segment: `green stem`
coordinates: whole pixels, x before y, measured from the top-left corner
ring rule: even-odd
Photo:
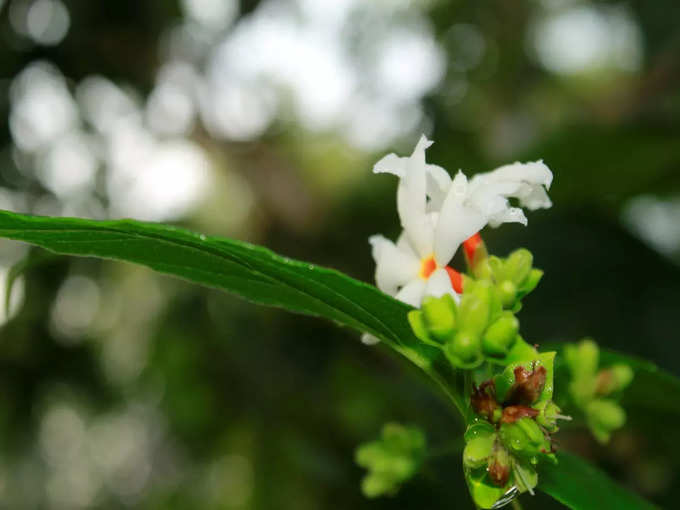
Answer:
[[[467,398],[472,394],[472,385],[473,387],[472,372],[470,371],[464,371],[464,396],[466,404],[464,418],[467,424],[470,420],[470,407],[468,404]]]
[[[522,510],[522,506],[517,497],[516,499],[512,500],[512,504],[513,510]]]
[[[450,385],[444,377],[436,371],[432,370],[433,371],[426,371],[429,376],[435,381],[460,413],[464,421],[466,417],[466,406],[464,397],[451,389]]]

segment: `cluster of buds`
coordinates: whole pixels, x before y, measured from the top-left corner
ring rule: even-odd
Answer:
[[[540,460],[556,461],[551,435],[558,430],[557,420],[567,418],[561,415],[559,407],[552,401],[554,352],[536,354],[534,361],[509,364],[501,373],[473,388],[469,403],[475,415],[465,434],[466,446],[462,457],[467,480],[473,500],[481,508],[498,508],[519,492],[532,492],[538,481],[536,467]]]
[[[477,233],[464,243],[465,257],[472,276],[462,275],[462,287],[464,291],[457,302],[449,293],[439,297],[425,297],[420,309],[409,312],[408,318],[415,335],[425,343],[441,348],[452,365],[457,368],[468,369],[476,368],[485,361],[504,365],[511,359],[521,359],[516,350],[525,351],[526,343],[518,336],[519,324],[514,314],[521,308],[521,299],[536,287],[544,272],[533,267],[533,257],[528,250],[520,249],[503,258],[488,255],[481,237]]]
[[[533,256],[527,249],[518,249],[504,259],[495,256],[483,257],[477,256],[472,260],[467,261],[476,279],[492,281],[504,309],[517,313],[520,309],[522,298],[535,289],[543,275],[543,270],[533,268]]]
[[[565,359],[570,372],[571,378],[569,386],[569,393],[575,405],[584,413],[586,421],[595,438],[602,443],[608,442],[613,431],[622,428],[627,418],[625,412],[618,402],[624,389],[631,383],[634,373],[628,365],[616,364],[610,367],[599,369],[599,349],[596,343],[588,338],[577,344],[567,345],[564,350]]]
[[[393,495],[398,489],[401,483],[410,478],[418,471],[426,455],[426,443],[424,434],[418,428],[406,426],[395,423],[388,423],[383,426],[381,437],[377,440],[363,444],[356,451],[356,463],[369,471],[362,481],[362,490],[365,496],[372,498],[384,495]]]
[[[464,294],[458,304],[448,294],[438,298],[426,298],[420,310],[411,311],[408,317],[414,333],[422,342],[441,347],[451,364],[458,368],[471,369],[480,365],[486,358],[503,359],[510,351],[517,339],[519,323],[512,313],[503,311],[500,302],[491,282],[484,280],[479,281],[469,280],[466,284]]]

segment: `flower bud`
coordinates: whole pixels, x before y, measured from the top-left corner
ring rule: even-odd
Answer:
[[[423,312],[420,310],[411,310],[407,315],[408,321],[410,325],[413,332],[417,338],[426,343],[432,343],[435,341],[430,337],[429,332],[424,319]]]
[[[522,248],[517,250],[510,254],[505,263],[505,277],[519,287],[526,281],[532,268],[533,260],[532,254],[527,250]]]
[[[540,281],[543,275],[543,271],[539,269],[531,269],[528,276],[524,282],[521,286],[519,290],[519,297],[523,297],[527,294],[534,290]]]
[[[435,339],[441,342],[444,342],[453,335],[456,325],[456,305],[451,295],[446,294],[439,298],[429,297],[424,300],[421,307],[424,323],[430,335]]]
[[[468,369],[476,367],[483,362],[483,357],[481,351],[481,344],[479,338],[467,331],[459,331],[455,336],[453,340],[448,342],[445,346],[444,351],[446,356],[455,367]]]
[[[479,233],[476,233],[465,241],[463,244],[465,259],[470,272],[478,278],[480,278],[478,267],[483,264],[488,256],[488,253],[485,245]]]
[[[499,401],[512,405],[531,405],[543,398],[547,399],[552,397],[552,365],[554,357],[554,352],[538,354],[538,359],[529,362],[509,364],[501,373],[494,377],[496,392]]]
[[[466,476],[471,496],[476,506],[481,509],[491,509],[497,506],[499,500],[503,499],[508,491],[505,487],[501,488],[496,486],[491,483],[487,476],[476,478],[467,473]]]
[[[632,380],[634,375],[633,371],[628,365],[618,364],[606,369],[601,370],[597,375],[596,388],[595,392],[599,395],[608,395],[622,390],[629,385]]]
[[[470,398],[470,404],[475,413],[492,423],[496,423],[502,415],[502,410],[499,404],[496,400],[495,391],[493,381],[485,381],[479,386],[473,385],[472,392]]]
[[[574,379],[578,379],[586,377],[593,377],[597,370],[599,362],[599,349],[596,343],[590,339],[584,339],[579,344],[566,346],[564,351],[566,360]]]
[[[513,314],[505,312],[502,316],[489,326],[484,334],[482,341],[482,348],[485,355],[500,358],[505,356],[516,340],[519,327],[519,322]]]
[[[375,498],[385,494],[393,493],[395,485],[391,478],[382,474],[376,473],[371,473],[363,478],[361,485],[362,493],[368,498]]]
[[[498,284],[498,289],[501,301],[503,307],[507,309],[512,308],[517,298],[517,287],[512,281],[508,280],[504,280]]]
[[[528,417],[524,417],[513,423],[503,423],[500,428],[499,434],[502,441],[506,448],[515,454],[525,457],[534,457],[540,453],[549,451],[550,445],[538,424],[532,419]]]
[[[496,430],[493,424],[486,422],[488,421],[478,420],[480,421],[475,421],[470,425],[467,428],[464,434],[464,438],[466,442],[481,436],[487,436],[495,433]]]
[[[464,293],[459,306],[460,329],[464,330],[474,336],[479,337],[487,327],[490,319],[491,309],[493,297],[491,296],[492,290],[490,282],[484,281],[477,281],[474,285],[466,287],[466,291]]]
[[[585,410],[588,424],[597,440],[605,444],[608,441],[612,431],[619,429],[625,424],[626,418],[626,414],[622,407],[612,400],[608,399],[595,399],[588,404]]]
[[[426,447],[424,434],[418,429],[413,427],[408,427],[394,423],[384,425],[380,439],[362,445],[355,451],[355,459],[358,465],[369,470],[362,482],[362,490],[367,497],[375,497],[385,494],[394,494],[398,489],[399,485],[417,472],[425,456]]]
[[[486,435],[480,435],[468,441],[463,452],[463,462],[465,467],[473,469],[479,468],[487,464],[488,461],[493,452],[494,443],[497,437],[495,433],[491,433]]]
[[[488,475],[493,484],[499,487],[503,487],[508,483],[511,472],[511,464],[510,457],[506,449],[501,447],[495,449],[493,456],[489,459],[488,468]]]
[[[567,419],[569,417],[564,417],[560,414],[561,410],[555,403],[550,400],[539,403],[535,408],[540,412],[536,418],[537,423],[545,428],[548,432],[553,433],[558,431],[557,422],[558,418]]]

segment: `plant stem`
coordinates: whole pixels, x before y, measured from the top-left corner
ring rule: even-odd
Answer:
[[[517,497],[516,499],[512,500],[512,504],[513,510],[522,510],[522,506]]]
[[[466,407],[464,397],[455,393],[450,387],[446,380],[438,373],[435,371],[427,371],[428,375],[436,382],[451,401],[460,413],[464,421],[466,417]]]

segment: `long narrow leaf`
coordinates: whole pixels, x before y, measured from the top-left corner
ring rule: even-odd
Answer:
[[[173,275],[197,283],[232,292],[254,302],[284,308],[291,311],[327,318],[360,331],[370,332],[394,347],[404,346],[426,354],[411,331],[406,318],[409,307],[379,291],[374,287],[351,278],[337,271],[278,256],[268,249],[229,239],[200,235],[183,229],[129,220],[107,221],[33,216],[0,211],[0,236],[23,241],[40,246],[55,253],[106,258],[142,264],[162,273]]]

